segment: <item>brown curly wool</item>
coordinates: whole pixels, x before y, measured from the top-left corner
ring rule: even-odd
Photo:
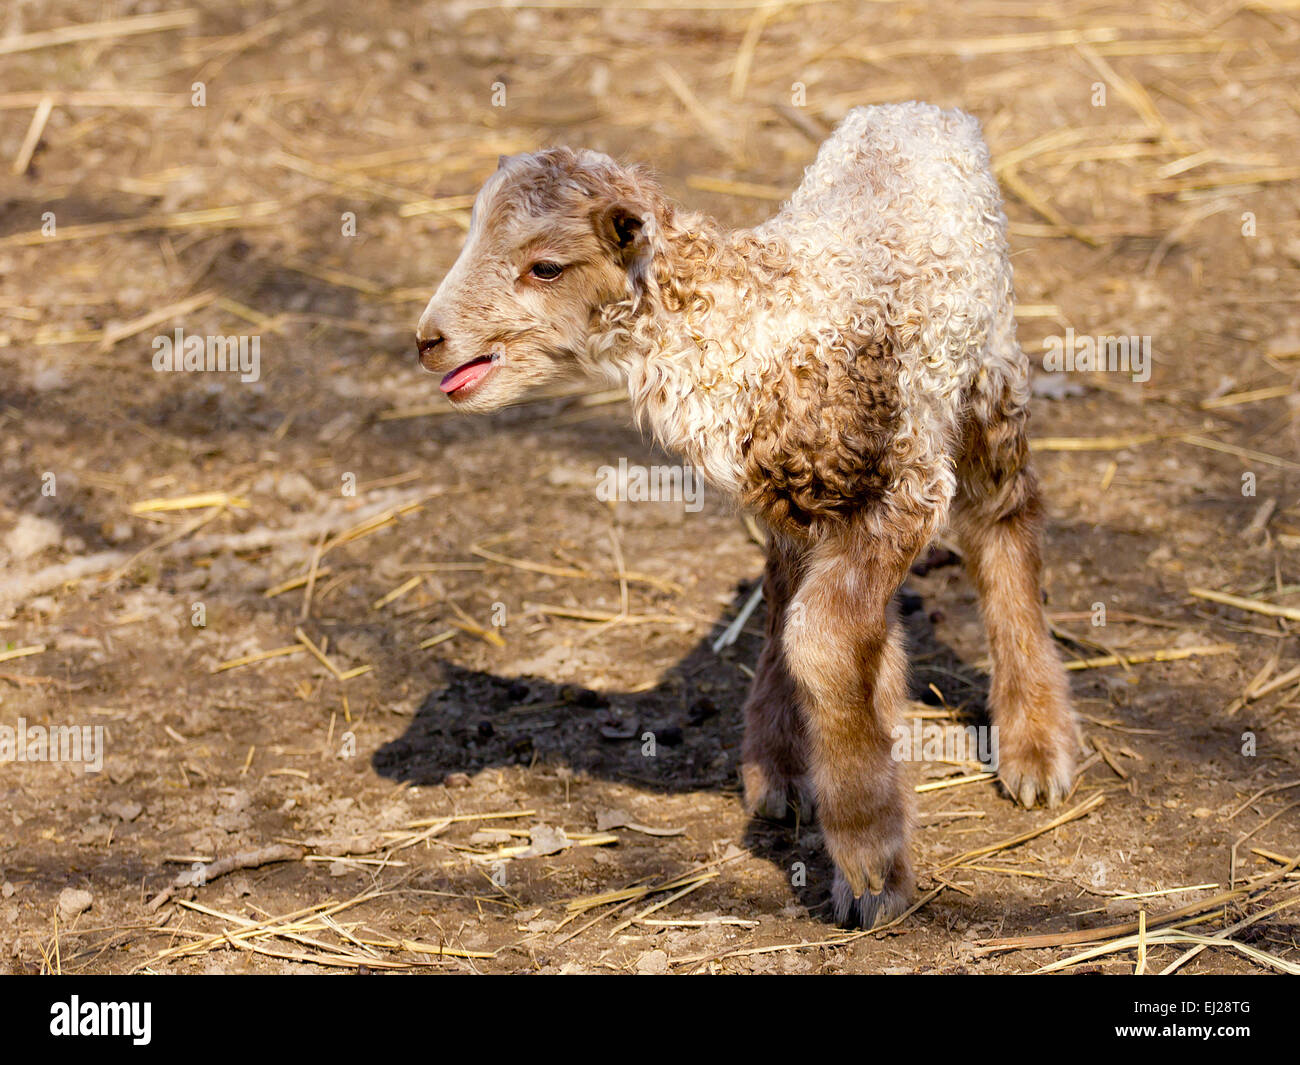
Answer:
[[[833,350],[834,359],[784,367],[754,399],[749,430],[741,444],[741,501],[786,536],[819,535],[829,524],[849,522],[856,515],[881,503],[898,474],[890,452],[902,415],[897,364],[885,347],[845,336]]]

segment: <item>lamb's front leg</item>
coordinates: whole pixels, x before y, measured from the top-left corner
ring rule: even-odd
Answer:
[[[795,806],[806,821],[812,815],[813,801],[807,777],[806,741],[795,686],[785,660],[784,633],[787,606],[802,573],[801,548],[775,532],[770,535],[764,581],[764,597],[767,609],[765,641],[756,666],[754,679],[744,706],[745,730],[742,748],[743,776],[746,809],[753,815],[783,821]]]
[[[810,768],[821,827],[836,871],[832,892],[836,920],[865,927],[894,918],[906,908],[914,887],[910,858],[912,796],[901,765],[891,757],[892,731],[900,717],[906,694],[906,666],[900,631],[890,612],[890,600],[924,541],[907,536],[894,542],[856,532],[820,542],[812,551],[802,583],[788,609],[785,630],[787,660],[799,692],[809,744]]]

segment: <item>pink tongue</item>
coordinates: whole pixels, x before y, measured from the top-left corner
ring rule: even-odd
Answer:
[[[490,359],[484,359],[460,366],[446,375],[440,383],[440,389],[446,394],[452,393],[468,385],[476,383],[493,367]]]

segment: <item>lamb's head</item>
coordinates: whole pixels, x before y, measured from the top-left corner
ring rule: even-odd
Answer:
[[[662,197],[647,176],[596,152],[561,149],[505,158],[477,196],[465,245],[421,317],[416,331],[420,362],[429,371],[442,374],[441,389],[458,407],[478,411],[495,410],[543,381],[578,372],[601,372],[617,354],[610,340],[618,320],[632,314],[647,278]]]

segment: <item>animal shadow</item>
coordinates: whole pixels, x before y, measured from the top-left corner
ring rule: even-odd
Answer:
[[[378,748],[371,767],[383,778],[425,786],[443,784],[450,773],[476,774],[495,767],[518,766],[564,769],[589,779],[619,781],[652,793],[671,794],[710,790],[741,800],[739,780],[743,720],[740,711],[749,686],[748,673],[762,646],[763,606],[758,608],[734,645],[716,653],[713,642],[751,594],[755,581],[740,584],[728,612],[649,691],[603,691],[526,676],[502,676],[443,662],[444,682],[427,694],[402,735]],[[810,811],[785,824],[750,818],[743,841],[748,850],[783,870],[796,903],[812,912],[828,914],[832,870]],[[920,596],[905,589],[897,596],[912,657],[923,660],[911,670],[912,698],[936,705],[939,700],[929,685],[941,678],[946,693],[959,677],[963,706],[979,721],[984,711],[985,681],[938,639]]]

